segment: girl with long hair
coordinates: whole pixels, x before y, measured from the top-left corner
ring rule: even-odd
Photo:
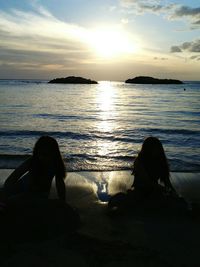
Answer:
[[[42,136],[36,141],[33,151],[33,155],[24,162],[17,168],[14,171],[7,179],[4,184],[4,190],[6,197],[11,197],[20,194],[31,194],[48,198],[50,192],[51,186],[52,181],[55,175],[56,186],[57,192],[60,200],[65,201],[65,185],[64,181],[66,174],[66,172],[57,141],[53,138],[49,136]]]
[[[170,181],[170,175],[168,162],[163,148],[162,144],[158,138],[150,136],[145,139],[142,146],[141,150],[135,160],[132,174],[134,175],[134,180],[133,185],[134,189],[139,190],[146,192],[150,192],[153,189],[158,187],[158,185],[162,186],[168,191],[175,191]]]
[[[177,196],[176,192],[172,185],[170,181],[170,175],[168,163],[162,144],[158,138],[154,137],[147,137],[144,141],[141,149],[134,161],[134,165],[132,173],[134,177],[132,188],[125,193],[121,192],[111,197],[109,201],[108,206],[112,212],[114,209],[123,209],[130,206],[130,205],[140,209],[141,205],[146,204],[153,208],[161,206],[168,201],[166,195]]]

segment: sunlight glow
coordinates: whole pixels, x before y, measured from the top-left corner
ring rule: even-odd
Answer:
[[[93,48],[96,52],[96,53],[99,57],[110,58],[114,57],[121,56],[124,54],[128,54],[135,53],[138,49],[136,42],[134,43],[130,36],[124,31],[120,29],[113,29],[106,28],[104,29],[96,29],[92,34],[90,41],[90,43]]]
[[[106,81],[101,81],[99,85],[99,89],[98,100],[99,106],[101,110],[101,111],[105,112],[104,111],[108,113],[112,110],[113,104],[114,90],[110,82]]]
[[[101,81],[99,84],[97,97],[97,101],[99,110],[100,121],[98,121],[98,123],[97,128],[102,132],[112,132],[113,125],[111,121],[109,121],[115,113],[114,101],[115,91],[113,87],[112,88],[112,83],[111,83],[107,81]]]
[[[99,120],[97,120],[96,126],[97,130],[101,132],[107,136],[111,134],[112,134],[114,126],[112,118],[114,116],[116,116],[115,109],[114,101],[115,99],[115,88],[114,88],[112,83],[108,81],[100,81],[97,88],[96,102],[97,102],[99,113]],[[97,140],[96,147],[98,147],[98,154],[102,156],[104,156],[108,153],[111,146],[111,141],[107,140]]]

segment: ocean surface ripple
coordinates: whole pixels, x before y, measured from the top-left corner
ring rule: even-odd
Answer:
[[[140,85],[126,84],[122,82],[109,82],[103,81],[96,85],[50,84],[41,80],[0,80],[0,120],[1,124],[0,135],[0,168],[14,168],[31,154],[35,141],[42,135],[51,135],[57,139],[68,170],[72,171],[85,170],[116,170],[131,169],[134,158],[137,154],[145,137],[152,135],[158,137],[164,146],[172,171],[200,171],[200,82],[186,82],[181,85]]]

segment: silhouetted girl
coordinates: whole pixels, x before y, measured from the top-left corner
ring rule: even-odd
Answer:
[[[7,198],[9,197],[24,193],[36,195],[47,198],[49,194],[53,178],[55,177],[57,192],[60,200],[65,200],[65,185],[64,181],[66,174],[65,167],[60,153],[59,148],[57,141],[53,138],[49,136],[43,136],[38,139],[35,145],[33,151],[33,155],[18,167],[7,179],[4,184],[4,190]]]
[[[131,189],[124,193],[119,193],[112,197],[111,198],[107,206],[112,209],[115,208],[119,208],[123,209],[127,206],[132,205],[140,209],[141,205],[145,204],[147,208],[148,204],[150,208],[161,207],[165,203],[169,201],[167,195],[169,195],[177,197],[176,193],[170,181],[169,176],[169,168],[166,156],[162,145],[158,138],[154,137],[149,137],[145,139],[145,140],[139,153],[134,162],[134,165],[132,173],[134,176],[134,181]],[[142,209],[146,207],[143,205]]]
[[[149,193],[155,189],[161,189],[161,185],[168,191],[174,191],[174,190],[169,178],[169,168],[166,156],[162,145],[158,138],[154,137],[147,137],[143,143],[141,150],[135,160],[132,174],[134,175],[134,180],[133,185],[134,189],[142,191],[144,193]]]

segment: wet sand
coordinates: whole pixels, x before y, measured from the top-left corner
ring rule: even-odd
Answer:
[[[199,216],[192,216],[184,217],[177,215],[168,217],[158,214],[143,216],[134,216],[134,211],[132,213],[115,216],[109,216],[107,213],[107,206],[105,201],[107,197],[107,193],[114,194],[120,191],[126,191],[130,186],[133,179],[129,171],[114,171],[112,172],[79,172],[68,173],[66,181],[67,197],[67,202],[71,205],[77,208],[81,218],[82,224],[77,233],[70,235],[63,233],[63,235],[55,237],[49,240],[18,242],[10,240],[0,244],[2,256],[0,262],[1,267],[10,266],[73,266],[177,266],[192,267],[199,266],[200,224]],[[171,173],[171,179],[174,186],[180,195],[186,198],[191,202],[198,202],[200,195],[200,173]],[[11,170],[0,170],[1,184]],[[52,188],[51,197],[55,198],[55,191],[53,186]]]

